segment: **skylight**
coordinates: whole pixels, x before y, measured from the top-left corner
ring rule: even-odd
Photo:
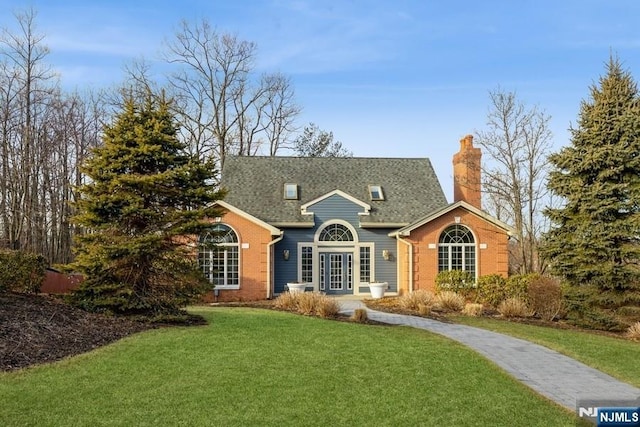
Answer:
[[[284,198],[287,200],[297,200],[298,198],[298,188],[297,184],[288,183],[284,183]]]
[[[384,200],[384,195],[382,189],[380,185],[369,185],[369,189],[370,199],[373,201],[379,201]]]

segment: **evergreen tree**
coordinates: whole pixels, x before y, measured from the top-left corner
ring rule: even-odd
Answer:
[[[590,89],[591,99],[582,102],[577,127],[571,130],[571,144],[549,157],[553,170],[550,175],[549,189],[566,202],[562,207],[545,211],[553,224],[546,236],[543,252],[555,273],[563,277],[575,290],[580,289],[589,306],[604,309],[617,309],[624,306],[640,306],[640,104],[636,84],[629,72],[623,70],[618,59],[611,57],[607,66],[607,73]]]
[[[191,236],[199,234],[207,225],[203,219],[219,215],[209,206],[224,195],[212,185],[215,174],[211,165],[200,163],[197,159],[186,154],[186,146],[178,140],[175,122],[170,112],[170,102],[149,93],[145,99],[137,102],[132,98],[125,99],[123,110],[104,130],[103,145],[97,148],[82,167],[89,181],[79,189],[80,197],[76,204],[77,212],[75,223],[84,227],[88,232],[77,239],[75,268],[84,273],[85,281],[71,297],[74,303],[88,310],[127,314],[155,315],[176,314],[181,307],[201,295],[205,282],[195,263],[196,255]]]

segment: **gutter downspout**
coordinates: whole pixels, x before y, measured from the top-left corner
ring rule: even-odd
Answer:
[[[273,274],[272,267],[272,260],[273,256],[274,246],[276,244],[282,240],[284,236],[284,232],[280,230],[280,236],[268,243],[267,248],[268,248],[267,253],[267,292],[266,296],[267,300],[271,299],[273,295],[272,292],[272,278]]]
[[[402,239],[398,233],[396,236],[397,241],[401,242],[407,245],[408,249],[409,266],[408,277],[409,285],[408,289],[409,293],[413,292],[413,250],[412,252],[413,245],[409,242],[405,240]]]

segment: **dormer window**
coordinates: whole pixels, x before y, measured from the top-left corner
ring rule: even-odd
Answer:
[[[369,185],[369,189],[370,199],[373,201],[379,201],[384,200],[384,195],[382,189],[380,185]]]
[[[298,184],[286,183],[284,185],[284,199],[287,200],[298,200]]]

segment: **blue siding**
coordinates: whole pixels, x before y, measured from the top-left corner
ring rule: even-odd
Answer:
[[[288,228],[284,229],[283,239],[276,244],[274,255],[274,293],[280,293],[285,291],[287,282],[295,282],[298,278],[297,269],[299,256],[297,245],[298,241],[312,242],[315,230],[315,226],[314,229],[298,229]],[[283,255],[284,250],[289,250],[290,255],[288,260],[284,260]]]
[[[375,259],[375,282],[388,282],[389,286],[387,291],[392,292],[397,292],[398,288],[397,277],[397,265],[396,240],[388,237],[388,233],[393,229],[362,229],[358,231],[366,237],[365,241],[371,242],[375,243],[374,255]],[[383,260],[382,253],[383,250],[388,250],[391,255],[389,260]],[[360,292],[369,292],[368,287],[364,286],[360,288]]]
[[[396,292],[398,288],[397,277],[396,241],[387,235],[392,229],[359,229],[360,216],[358,213],[363,212],[363,207],[338,195],[332,195],[308,208],[308,212],[314,212],[314,227],[301,229],[291,228],[284,228],[284,238],[276,245],[274,258],[275,279],[274,286],[276,294],[284,291],[287,282],[296,281],[298,277],[298,242],[304,242],[313,243],[316,232],[324,223],[334,220],[342,220],[348,222],[356,231],[359,243],[374,243],[372,254],[375,270],[371,273],[376,282],[389,282],[388,292]],[[392,255],[389,261],[382,258],[382,250],[388,250]],[[359,290],[362,293],[369,293],[368,286],[361,286]],[[289,260],[283,260],[283,253],[287,249],[290,255]],[[358,278],[354,278],[357,284]]]

